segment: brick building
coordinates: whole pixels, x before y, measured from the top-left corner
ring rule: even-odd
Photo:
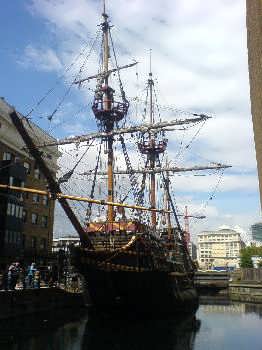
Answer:
[[[54,213],[54,201],[48,199],[47,196],[40,196],[36,194],[30,194],[20,193],[8,190],[0,190],[0,262],[5,263],[18,257],[27,260],[46,257],[52,248]],[[2,98],[0,98],[0,183],[43,190],[46,190],[47,184],[46,180],[41,173],[36,162],[29,154],[24,147],[24,143],[9,117],[12,107]],[[24,125],[29,133],[36,143],[48,142],[55,141],[52,137],[32,122],[28,123],[25,119]],[[57,159],[59,155],[57,147],[47,147],[42,149],[44,159],[55,176],[57,169]]]
[[[255,143],[258,170],[260,191],[260,200],[262,206],[262,87],[262,37],[262,0],[246,0],[247,20],[247,36],[248,56],[249,72],[250,88],[251,108],[253,124]]]

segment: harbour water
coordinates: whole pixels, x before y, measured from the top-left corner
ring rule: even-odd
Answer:
[[[113,321],[94,322],[89,320],[86,314],[80,316],[74,315],[74,320],[60,322],[54,322],[56,315],[51,315],[36,322],[26,319],[19,326],[11,323],[0,328],[0,350],[7,350],[106,350],[154,350],[158,349],[165,350],[218,350],[262,350],[262,305],[224,302],[209,302],[201,304],[195,315],[191,315],[182,320],[132,321]]]

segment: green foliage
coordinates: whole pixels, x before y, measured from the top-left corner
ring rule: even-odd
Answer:
[[[262,247],[250,246],[243,248],[240,252],[240,267],[245,268],[252,268],[253,266],[253,264],[251,258],[253,256],[258,256],[262,257]],[[262,260],[260,263],[259,261],[259,266],[262,267]]]

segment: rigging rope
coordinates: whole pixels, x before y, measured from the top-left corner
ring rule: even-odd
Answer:
[[[39,99],[37,103],[33,106],[29,112],[25,117],[28,118],[39,106],[55,89],[58,84],[61,80],[61,79],[65,77],[65,73],[67,73],[75,64],[83,54],[89,45],[91,43],[86,43],[86,44],[82,50],[80,52],[67,67],[62,75],[61,74],[55,82],[54,86],[48,90],[47,91],[41,99]],[[97,36],[99,32],[100,31],[97,31],[95,41],[97,40]]]
[[[193,269],[193,265],[194,266],[187,247],[183,231],[180,225],[176,211],[176,209],[170,193],[168,180],[165,176],[163,171],[162,173],[162,177],[167,196],[170,203],[171,207],[177,226],[178,230],[174,230],[174,234],[176,238],[180,240],[182,244],[183,256],[184,263],[188,270],[189,269]],[[160,168],[161,167],[161,163],[159,157],[160,156],[157,156],[157,160],[159,164]]]
[[[138,186],[138,182],[133,170],[131,163],[126,147],[123,136],[121,134],[119,137],[121,143],[122,149],[124,156],[128,172],[129,178],[133,192],[133,195],[136,202],[138,202],[139,190]]]
[[[147,174],[145,173],[143,173],[143,175],[141,183],[141,187],[139,191],[138,198],[138,205],[139,205],[143,206],[144,204],[144,193],[146,185],[146,178]],[[147,158],[145,164],[145,168],[147,168],[149,160],[149,158]]]
[[[99,166],[101,153],[102,145],[102,140],[101,138],[99,150],[97,157],[97,161],[94,173],[94,176],[91,189],[90,198],[92,199],[94,198],[94,194],[96,181],[98,168]],[[88,222],[90,219],[91,215],[92,203],[89,203],[87,208],[85,221]]]
[[[109,34],[112,47],[114,58],[117,70],[117,74],[119,82],[120,89],[121,95],[123,102],[128,103],[123,86],[121,79],[119,67],[117,59],[116,54],[112,37],[110,27],[109,28]]]
[[[46,118],[51,122],[54,116],[59,110],[65,100],[71,89],[77,80],[79,80],[83,70],[93,50],[95,44],[98,38],[98,32],[97,35],[90,48],[90,50],[85,59],[79,70],[79,71],[75,76],[73,80],[70,84],[68,88],[60,100],[53,112]]]
[[[178,228],[181,233],[182,233],[182,229],[180,225],[176,211],[175,205],[174,204],[170,193],[168,180],[165,176],[163,171],[162,173],[161,173],[165,189],[167,193],[168,199],[171,205],[172,211],[174,215],[175,220]],[[158,154],[156,158],[158,165],[161,169],[161,164],[160,159]]]
[[[58,179],[58,184],[59,184],[63,183],[68,182],[72,175],[73,175],[74,171],[85,155],[92,145],[94,141],[93,139],[92,141],[83,154],[76,163],[74,167],[68,172]]]

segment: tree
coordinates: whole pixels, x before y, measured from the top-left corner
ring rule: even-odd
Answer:
[[[240,254],[240,267],[245,268],[251,268],[253,267],[253,263],[251,257],[254,256],[260,256],[262,259],[262,247],[250,246],[241,249]],[[262,261],[260,262],[259,263],[259,267],[262,267]],[[261,262],[261,266],[260,264]]]
[[[240,259],[240,267],[243,268],[253,268],[253,263],[250,255],[246,252],[241,252]]]

